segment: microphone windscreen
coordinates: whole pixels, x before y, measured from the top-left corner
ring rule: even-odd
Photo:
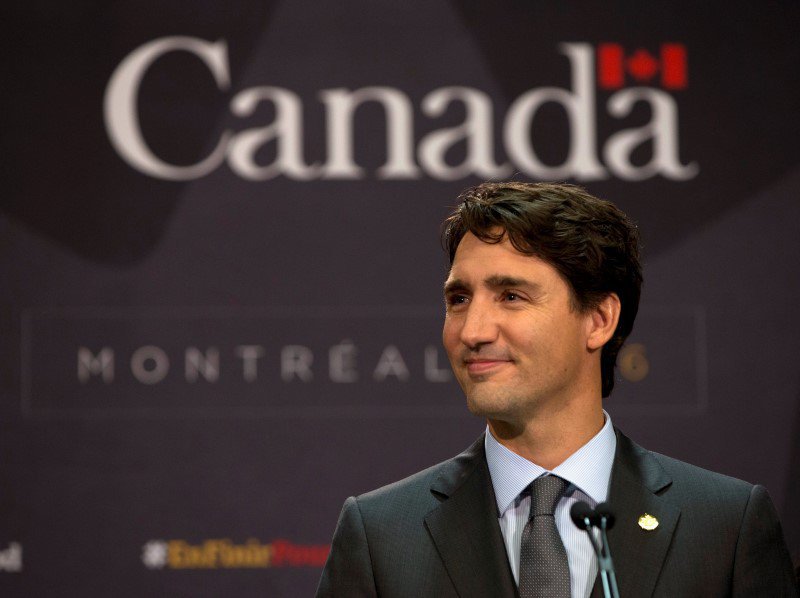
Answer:
[[[570,515],[573,522],[579,529],[587,529],[586,518],[592,525],[596,516],[595,512],[586,502],[578,501],[571,506]]]
[[[595,510],[597,517],[599,523],[602,518],[606,518],[606,529],[611,529],[615,522],[615,516],[613,510],[609,504],[604,502],[597,505]]]

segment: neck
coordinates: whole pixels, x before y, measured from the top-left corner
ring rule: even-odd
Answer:
[[[601,430],[605,421],[602,409],[602,398],[580,406],[567,406],[554,411],[543,411],[523,421],[519,422],[489,419],[488,424],[490,431],[497,441],[513,452],[546,469],[551,470],[558,466],[585,444]]]

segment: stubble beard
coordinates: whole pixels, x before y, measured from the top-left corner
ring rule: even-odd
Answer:
[[[511,394],[507,389],[483,387],[484,383],[478,382],[471,382],[469,386],[462,385],[467,401],[467,407],[471,414],[485,419],[515,422],[519,420],[524,410],[525,399],[515,394]]]

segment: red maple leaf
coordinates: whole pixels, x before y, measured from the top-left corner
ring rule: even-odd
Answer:
[[[638,49],[627,61],[627,68],[629,73],[636,79],[641,81],[649,79],[653,77],[657,71],[659,65],[658,61],[651,56],[650,53],[643,49]]]

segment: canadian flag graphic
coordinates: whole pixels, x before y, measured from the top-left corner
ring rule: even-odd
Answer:
[[[687,53],[686,48],[683,44],[675,43],[665,43],[661,45],[659,58],[655,57],[645,49],[639,48],[626,57],[622,45],[614,43],[601,43],[597,49],[597,74],[599,87],[607,89],[619,89],[625,85],[627,75],[636,82],[642,82],[651,81],[659,72],[661,86],[667,89],[685,89],[688,84],[687,61]]]

